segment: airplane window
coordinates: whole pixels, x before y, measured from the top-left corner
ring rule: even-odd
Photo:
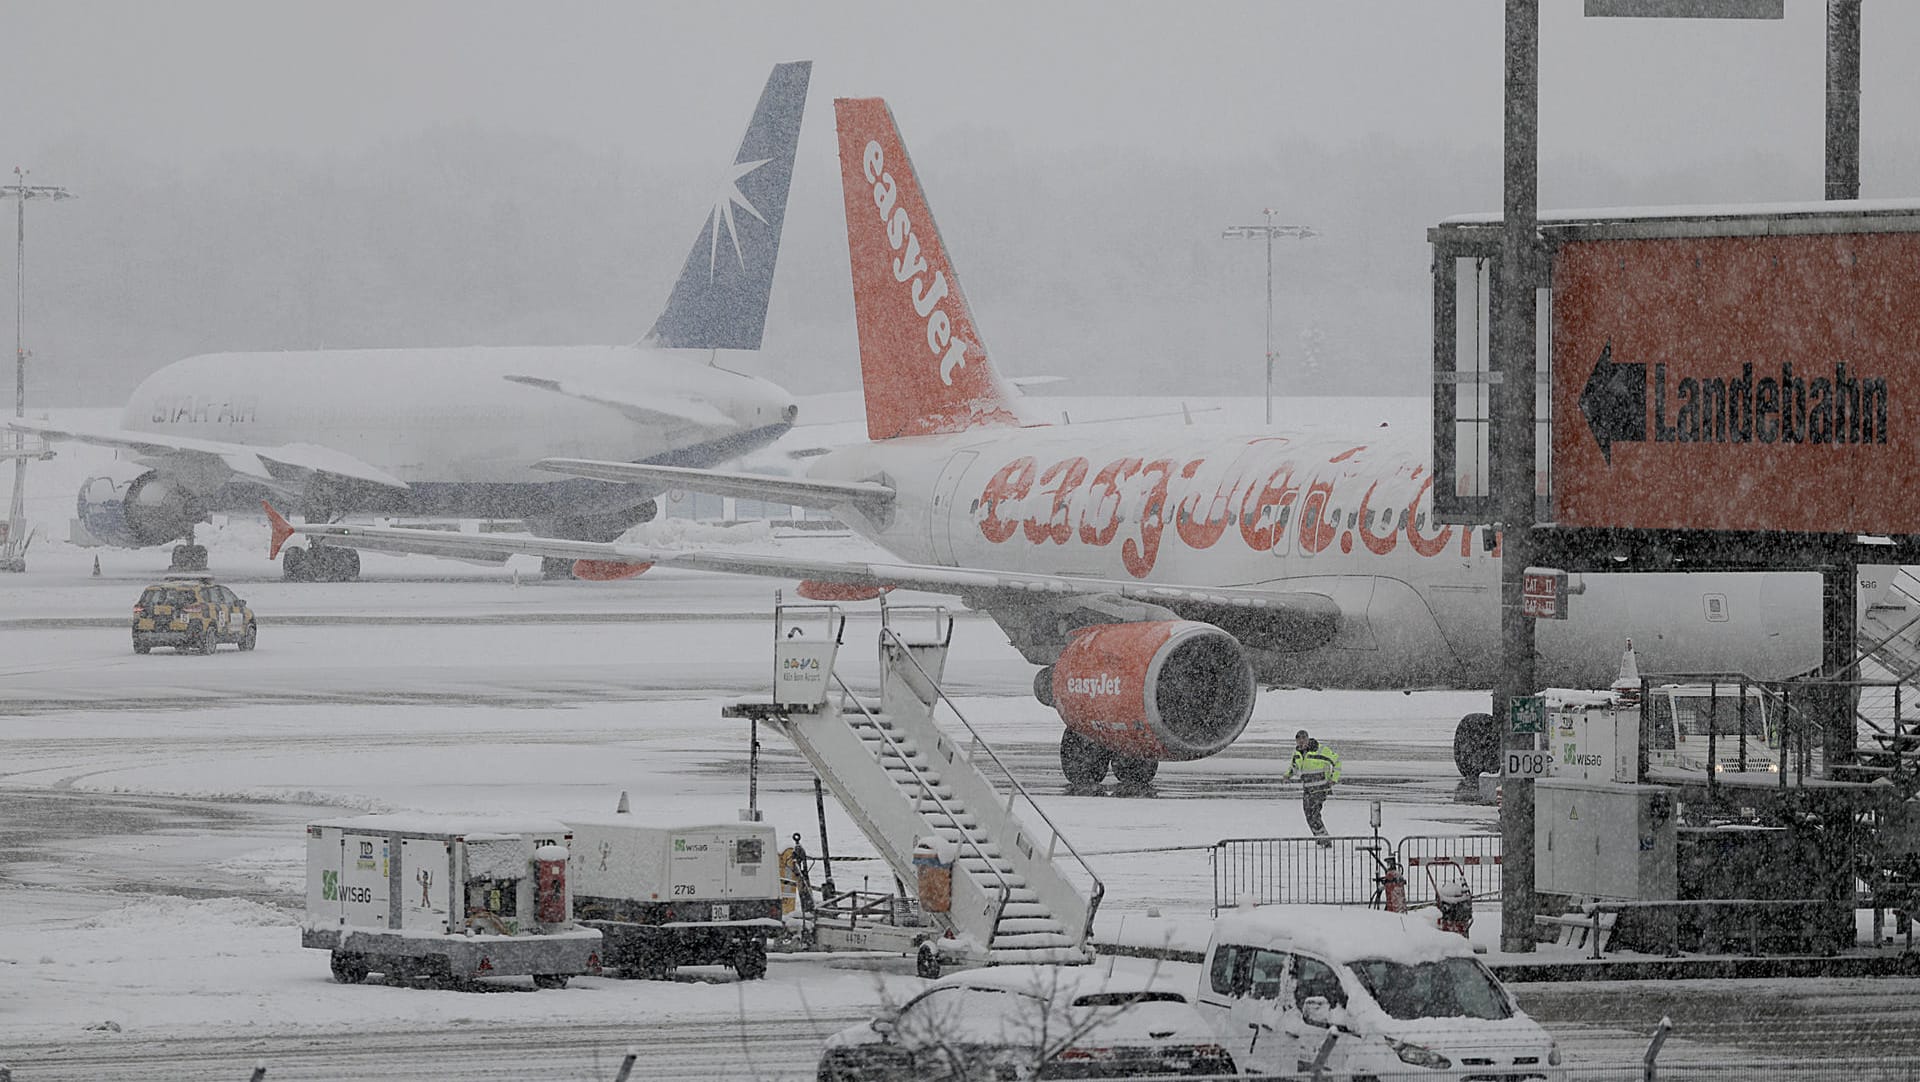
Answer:
[[[1398,529],[1403,531],[1407,528],[1409,516],[1407,511],[1404,508],[1399,515]]]
[[[1347,522],[1347,528],[1351,529],[1354,528],[1357,523],[1357,512],[1349,514]]]
[[[1292,508],[1291,504],[1280,508],[1278,519],[1278,524],[1284,528],[1288,521]]]

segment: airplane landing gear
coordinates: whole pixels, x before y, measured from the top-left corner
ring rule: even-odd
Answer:
[[[1463,778],[1476,781],[1483,773],[1496,772],[1500,769],[1501,740],[1498,728],[1492,715],[1487,713],[1477,713],[1464,716],[1457,725],[1454,737],[1453,749],[1456,766]]]
[[[1098,791],[1107,777],[1113,758],[1112,753],[1104,746],[1069,729],[1062,732],[1060,747],[1061,766],[1071,792]]]
[[[287,581],[300,582],[340,582],[357,581],[360,573],[360,561],[357,550],[332,546],[310,545],[305,547],[294,546],[286,549],[282,559],[283,578]]]

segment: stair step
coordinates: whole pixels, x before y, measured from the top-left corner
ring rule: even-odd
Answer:
[[[996,965],[1013,964],[1048,964],[1069,965],[1088,964],[1093,960],[1089,952],[1071,947],[1058,948],[988,948],[989,962]]]
[[[1018,919],[1035,918],[1055,919],[1050,908],[1038,902],[1036,898],[1021,898],[1017,896],[1023,893],[1032,894],[1030,890],[1014,891],[1016,897],[1010,898],[1002,913],[1003,921]]]
[[[1003,937],[1014,935],[1041,934],[1065,936],[1064,926],[1051,916],[1018,918],[1002,916],[994,941],[999,943]]]
[[[1013,949],[1031,949],[1057,947],[1071,947],[1072,943],[1062,930],[995,934],[990,946],[998,948]]]

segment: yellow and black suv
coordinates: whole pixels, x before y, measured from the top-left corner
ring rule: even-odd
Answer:
[[[226,587],[206,580],[173,578],[148,586],[133,609],[132,644],[136,654],[146,654],[155,646],[170,646],[178,652],[213,653],[219,643],[235,643],[242,652],[254,649],[257,636],[256,618],[245,602]]]

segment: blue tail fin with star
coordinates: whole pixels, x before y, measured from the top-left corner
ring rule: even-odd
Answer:
[[[800,61],[775,65],[739,150],[666,304],[645,341],[663,348],[756,350],[761,344],[798,137],[810,76],[811,61]]]

